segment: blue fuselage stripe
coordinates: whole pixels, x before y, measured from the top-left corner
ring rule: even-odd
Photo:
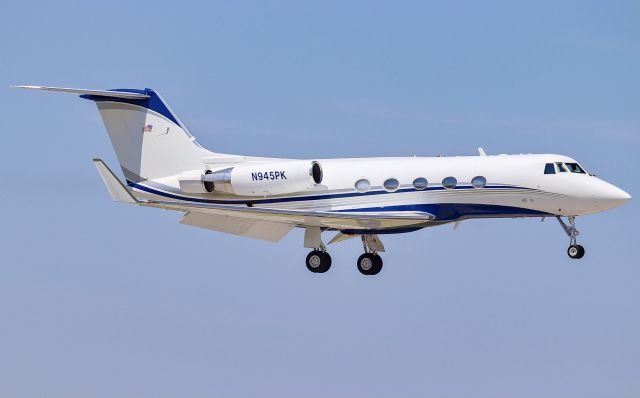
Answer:
[[[361,208],[350,211],[364,212],[403,211],[424,212],[432,214],[436,216],[436,221],[454,221],[463,218],[520,217],[543,216],[548,216],[549,214],[545,212],[536,210],[512,206],[464,203],[433,203],[429,204],[419,204],[397,205],[378,207]],[[348,210],[339,212],[350,212]]]
[[[363,212],[405,211],[426,212],[432,214],[436,217],[436,221],[443,222],[453,221],[465,218],[514,217],[526,217],[547,216],[551,214],[542,211],[510,206],[464,203],[432,203],[430,204],[418,204],[396,205],[381,207],[373,207],[339,210],[335,211],[346,212],[352,211]],[[363,193],[352,192],[318,195],[249,200],[217,200],[187,197],[161,191],[139,183],[127,181],[129,186],[150,193],[177,200],[198,203],[247,205],[248,204],[264,204],[309,201],[387,194],[392,194],[402,192],[421,192],[411,188],[400,189],[394,192],[378,191],[372,191]],[[500,185],[502,186],[488,186],[483,189],[516,189],[523,190],[528,188]],[[442,187],[429,187],[427,191],[440,191],[446,189]],[[472,187],[459,186],[455,190],[476,189]],[[415,229],[409,228],[406,232],[421,228],[417,226]],[[356,230],[350,232],[356,233]]]

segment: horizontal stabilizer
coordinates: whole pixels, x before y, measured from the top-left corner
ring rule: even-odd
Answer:
[[[13,87],[18,88],[40,90],[69,93],[84,95],[90,95],[102,97],[106,97],[130,99],[148,99],[149,95],[140,93],[112,90],[94,90],[88,89],[66,88],[55,87],[23,85]]]
[[[138,204],[139,202],[101,159],[92,159],[113,201],[134,204]]]

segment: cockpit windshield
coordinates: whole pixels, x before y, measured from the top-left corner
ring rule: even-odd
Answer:
[[[555,174],[555,169],[553,163],[547,163],[545,166],[544,170],[544,174]]]
[[[569,170],[570,171],[573,173],[577,173],[586,174],[586,172],[581,168],[579,164],[575,163],[565,163],[565,164]]]
[[[545,163],[544,174],[556,174],[556,170],[560,173],[566,173],[568,170],[572,173],[583,174],[587,174],[578,163],[570,163],[557,162],[553,163]]]

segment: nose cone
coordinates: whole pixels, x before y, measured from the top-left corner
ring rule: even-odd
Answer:
[[[632,199],[631,195],[625,191],[617,187],[613,186],[616,192],[612,194],[612,200],[619,202],[621,204],[625,203],[630,200]]]
[[[597,203],[597,207],[604,209],[610,209],[621,205],[629,201],[631,197],[628,193],[612,184],[601,180],[600,179],[592,194]]]

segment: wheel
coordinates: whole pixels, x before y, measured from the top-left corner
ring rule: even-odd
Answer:
[[[370,275],[377,275],[381,270],[383,266],[383,261],[381,257],[377,254],[374,254],[373,258],[374,262],[374,265],[369,274]]]
[[[330,268],[332,264],[332,260],[331,257],[328,252],[322,252],[323,258],[323,262],[324,266],[320,272],[323,272],[321,273],[327,272]]]
[[[357,261],[357,267],[360,273],[364,275],[370,275],[370,272],[374,265],[373,255],[370,253],[362,253],[364,254],[360,255]]]
[[[331,265],[331,257],[327,252],[323,252],[318,250],[314,250],[309,253],[306,258],[306,264],[309,271],[316,273],[322,273],[326,272],[330,269]]]
[[[567,251],[567,253],[571,259],[580,259],[584,256],[585,252],[585,250],[583,246],[579,245],[570,245]]]
[[[358,258],[357,263],[357,267],[360,272],[364,275],[375,275],[379,273],[382,268],[382,260],[380,256],[376,254],[370,253],[364,253]]]

